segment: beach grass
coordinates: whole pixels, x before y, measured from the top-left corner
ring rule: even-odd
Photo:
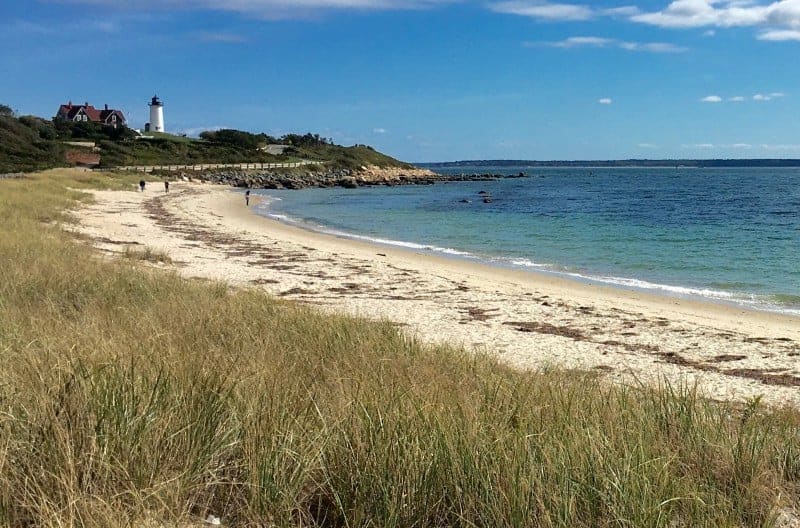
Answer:
[[[307,306],[278,300],[256,290],[234,289],[222,283],[189,280],[133,258],[103,258],[61,226],[72,221],[67,211],[91,197],[80,188],[99,187],[133,190],[139,177],[54,171],[0,182],[0,432],[0,527],[198,526],[211,513],[228,526],[320,527],[741,527],[778,526],[792,516],[800,498],[800,414],[794,409],[765,408],[756,399],[745,404],[708,401],[687,386],[635,387],[610,384],[597,373],[554,370],[527,373],[505,367],[492,358],[445,347],[422,346],[392,325],[321,313]]]

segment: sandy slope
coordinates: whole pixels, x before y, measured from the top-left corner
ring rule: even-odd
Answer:
[[[663,297],[574,282],[547,275],[496,269],[464,262],[311,233],[255,215],[245,207],[242,195],[223,187],[185,183],[173,185],[168,195],[156,184],[145,192],[96,192],[96,203],[78,212],[79,230],[93,238],[95,246],[109,252],[123,251],[126,246],[150,247],[168,252],[182,275],[226,280],[234,284],[258,286],[275,295],[357,315],[395,321],[419,339],[433,342],[442,341],[492,353],[513,365],[525,368],[555,365],[570,368],[597,369],[618,380],[654,380],[689,381],[714,398],[746,398],[762,395],[766,401],[800,404],[800,318],[744,310],[735,307]]]

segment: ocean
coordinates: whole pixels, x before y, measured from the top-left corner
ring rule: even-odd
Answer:
[[[457,182],[410,186],[257,191],[267,199],[255,209],[258,213],[326,233],[482,262],[489,265],[558,274],[580,280],[683,297],[695,297],[758,309],[800,315],[800,169],[729,168],[721,169],[670,168],[533,168],[525,166],[502,167],[472,166],[435,169],[446,174],[475,173],[512,174],[524,172],[527,177],[476,182]]]

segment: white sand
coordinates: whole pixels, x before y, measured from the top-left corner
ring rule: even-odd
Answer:
[[[107,252],[121,252],[126,246],[149,247],[169,253],[177,270],[186,276],[223,280],[236,285],[253,285],[282,297],[364,317],[396,321],[416,337],[427,342],[443,342],[497,355],[508,363],[521,368],[559,367],[601,370],[618,381],[696,383],[701,392],[718,399],[743,399],[762,395],[766,402],[800,405],[800,318],[576,282],[549,275],[502,269],[309,232],[255,215],[245,207],[243,195],[221,186],[175,183],[167,195],[159,185],[150,185],[146,192],[95,192],[96,203],[78,211],[79,230],[93,238],[95,246]]]

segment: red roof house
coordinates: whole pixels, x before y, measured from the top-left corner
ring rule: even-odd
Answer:
[[[110,109],[105,104],[104,109],[97,109],[87,102],[83,105],[73,105],[71,101],[66,104],[61,104],[55,118],[70,121],[87,121],[101,123],[105,125],[114,127],[127,125],[124,115],[120,110]]]

